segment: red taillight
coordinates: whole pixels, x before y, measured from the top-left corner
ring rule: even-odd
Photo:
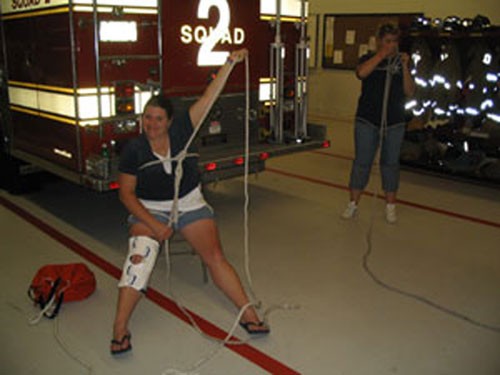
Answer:
[[[233,161],[235,165],[243,165],[245,161],[246,160],[242,157],[237,157],[239,158],[234,159],[234,161]]]
[[[125,82],[127,83],[122,82],[118,82],[115,86],[115,94],[117,97],[124,98],[129,98],[134,96],[134,92],[135,90],[134,85],[133,83]]]
[[[110,190],[114,190],[119,189],[120,186],[118,182],[114,181],[115,182],[110,182],[108,186]]]
[[[217,164],[213,162],[209,163],[206,163],[204,167],[206,171],[213,171],[217,168]]]
[[[329,140],[325,140],[324,142],[323,140],[322,147],[323,148],[329,148],[331,145]]]
[[[127,85],[126,87],[125,85],[123,92],[124,90],[124,96],[129,97],[133,97],[135,92],[135,90],[134,85]]]
[[[115,97],[115,108],[117,114],[127,114],[135,112],[135,88],[134,83],[130,82],[116,82],[114,87]]]
[[[268,152],[262,152],[261,154],[260,152],[259,159],[263,161],[269,159],[270,156]]]

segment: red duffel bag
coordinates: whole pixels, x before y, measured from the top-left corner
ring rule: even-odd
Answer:
[[[96,285],[96,281],[93,273],[84,263],[74,263],[72,264],[48,265],[44,266],[37,271],[28,290],[29,297],[42,309],[43,315],[51,319],[57,315],[63,301],[67,302],[83,300],[88,297],[95,291]]]

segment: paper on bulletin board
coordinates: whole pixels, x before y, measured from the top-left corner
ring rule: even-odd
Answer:
[[[330,17],[326,19],[325,29],[325,57],[330,58],[334,57],[333,56],[334,33],[334,17]]]
[[[361,57],[365,55],[369,52],[368,44],[360,44],[359,47],[358,53],[358,57]]]
[[[355,44],[356,36],[356,31],[354,30],[347,30],[346,33],[345,40],[345,44],[348,45],[353,45]]]
[[[333,56],[333,44],[329,44],[325,45],[325,51],[324,53],[326,58],[332,58]]]
[[[376,40],[375,36],[371,36],[369,39],[368,45],[368,49],[371,51],[376,51],[377,47],[376,44]]]
[[[336,64],[343,64],[344,60],[343,59],[343,50],[334,50],[333,59],[333,63]]]

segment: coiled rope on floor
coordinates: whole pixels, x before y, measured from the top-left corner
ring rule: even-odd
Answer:
[[[52,318],[52,334],[58,345],[66,354],[68,357],[80,366],[84,368],[89,375],[93,375],[93,369],[92,365],[88,363],[73,352],[66,342],[63,339],[60,333],[59,326],[59,319],[61,319],[59,315]],[[28,319],[28,325],[33,326],[38,325],[45,314],[51,312],[55,309],[57,304],[56,301],[57,296],[65,291],[69,286],[69,285],[56,292],[46,304],[42,310],[32,317]]]
[[[88,375],[92,375],[94,373],[93,366],[83,359],[78,356],[69,346],[62,337],[60,331],[59,323],[60,315],[52,319],[52,334],[57,344],[70,359],[80,366],[84,368]],[[42,311],[38,313],[34,316],[28,319],[28,325],[33,326],[38,325],[40,321],[44,314],[54,308],[56,293],[52,298],[46,305]],[[26,315],[23,309],[14,304],[10,305],[16,309],[16,310]]]

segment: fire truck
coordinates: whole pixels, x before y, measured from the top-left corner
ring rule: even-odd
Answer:
[[[247,85],[243,63],[236,66],[223,92],[207,117],[196,139],[203,183],[243,175],[246,95],[250,96],[250,152],[248,161],[250,173],[262,172],[269,157],[328,146],[324,126],[307,123],[307,76],[308,70],[307,3],[300,0],[162,0],[1,0],[0,107],[1,158],[0,175],[5,187],[33,170],[43,170],[99,191],[117,189],[117,168],[120,152],[125,142],[141,133],[140,114],[150,95],[162,92],[172,99],[176,111],[187,109],[202,92],[232,50],[246,47],[249,51],[250,81]]]

